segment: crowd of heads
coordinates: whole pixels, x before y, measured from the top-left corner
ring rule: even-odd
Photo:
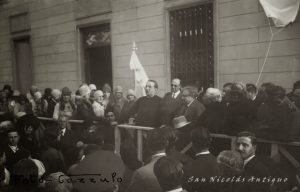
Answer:
[[[123,108],[133,105],[137,100],[135,91],[130,89],[125,92],[121,86],[116,86],[112,89],[110,85],[106,84],[99,90],[94,84],[83,84],[73,93],[68,87],[64,87],[60,90],[48,88],[44,89],[44,94],[35,86],[31,86],[27,93],[21,93],[17,90],[13,90],[9,85],[5,85],[0,93],[0,129],[1,145],[0,149],[1,185],[7,185],[7,176],[4,168],[7,160],[4,146],[9,145],[10,149],[19,150],[23,147],[27,149],[18,158],[19,162],[14,162],[13,168],[9,167],[10,175],[24,175],[24,179],[29,179],[33,175],[38,175],[31,186],[18,180],[10,181],[16,191],[36,189],[41,187],[38,181],[40,168],[33,159],[43,163],[43,158],[37,154],[45,151],[58,154],[62,159],[56,158],[57,162],[61,161],[59,166],[45,165],[43,186],[46,191],[73,191],[73,185],[67,182],[63,185],[58,184],[62,174],[67,181],[68,179],[65,174],[72,172],[87,157],[104,150],[114,152],[114,129],[126,113]],[[188,122],[185,116],[176,116],[173,120],[174,125],[165,125],[147,132],[146,147],[150,154],[167,153],[165,157],[160,158],[153,167],[153,171],[161,187],[165,191],[173,190],[182,186],[184,161],[167,156],[178,148],[177,144],[185,133],[185,127],[189,127],[187,136],[191,144],[191,150],[188,154],[192,159],[195,154],[209,151],[212,144],[211,132],[216,130],[220,133],[237,135],[233,151],[228,149],[219,153],[217,159],[220,169],[220,174],[224,176],[240,175],[243,171],[245,161],[256,154],[257,144],[256,134],[263,137],[266,130],[279,131],[272,127],[274,119],[283,124],[278,116],[264,116],[270,111],[277,111],[286,110],[285,115],[291,116],[290,122],[294,122],[294,117],[298,118],[300,103],[300,80],[295,83],[291,92],[287,94],[283,87],[270,83],[263,83],[259,88],[252,84],[245,84],[241,82],[233,82],[224,84],[222,90],[211,87],[204,91],[196,86],[191,85],[183,86],[180,79],[176,78],[171,81],[171,94],[180,91],[182,106],[188,107],[195,99],[205,106],[205,111],[196,122]],[[129,140],[136,137],[129,131],[125,131],[120,153],[123,160],[128,168],[134,171],[144,164],[138,160],[135,145]],[[64,151],[61,146],[71,144],[61,142],[64,133],[70,129],[76,136],[81,138]],[[149,80],[146,84],[145,89],[146,97],[150,98],[158,94],[158,83],[154,80]],[[84,129],[70,123],[71,118],[84,120]],[[36,116],[54,118],[55,124],[42,123]],[[290,128],[284,131],[294,135],[299,136],[299,130]],[[225,116],[218,116],[215,120],[213,115],[220,112],[220,108]],[[272,119],[269,124],[258,124],[267,120]],[[102,122],[101,126],[93,124],[93,121]],[[91,112],[84,115],[79,113],[85,110]],[[77,161],[69,161],[73,154]],[[256,117],[262,113],[261,119]],[[59,129],[48,128],[53,126]],[[269,129],[260,129],[265,126]]]

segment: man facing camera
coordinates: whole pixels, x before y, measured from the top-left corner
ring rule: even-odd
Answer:
[[[148,80],[148,81],[145,88],[146,94],[147,95],[138,99],[130,110],[128,115],[128,119],[131,115],[137,114],[136,123],[136,125],[141,126],[153,127],[158,128],[161,124],[160,109],[161,99],[157,94],[158,86],[157,82],[153,80]]]
[[[244,170],[242,174],[245,178],[247,180],[253,177],[257,178],[261,178],[267,177],[271,175],[269,170],[267,166],[266,166],[257,158],[255,154],[256,150],[256,144],[257,140],[255,135],[253,133],[249,132],[241,132],[237,135],[236,144],[236,149],[241,155],[244,161]],[[268,191],[269,185],[264,183],[255,183],[247,182],[246,184],[242,184],[239,190],[237,191],[250,192],[254,191],[259,192]]]

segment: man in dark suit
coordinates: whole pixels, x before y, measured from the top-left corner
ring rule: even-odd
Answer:
[[[11,172],[13,168],[14,165],[20,160],[26,157],[27,157],[28,151],[24,148],[23,148],[18,145],[20,137],[18,131],[15,129],[10,129],[9,131],[8,129],[7,136],[8,142],[5,148],[6,162],[7,169]]]
[[[157,96],[158,84],[155,80],[148,80],[148,81],[145,88],[146,94],[146,96],[142,97],[139,98],[132,107],[127,115],[126,119],[127,119],[132,115],[137,114],[135,126],[136,125],[141,126],[154,127],[156,128],[161,126],[161,115],[160,111],[161,97]]]
[[[241,155],[244,161],[244,170],[242,174],[245,178],[248,181],[251,177],[260,178],[271,176],[270,172],[267,166],[262,163],[256,156],[255,154],[256,150],[256,137],[253,133],[244,131],[246,132],[241,132],[237,135],[236,144],[236,149]],[[259,182],[247,182],[243,184],[239,187],[239,191],[252,192],[259,192],[268,191],[269,185],[268,183]]]
[[[77,154],[77,150],[76,146],[80,144],[75,134],[71,129],[69,126],[69,123],[67,118],[63,116],[59,118],[58,132],[57,141],[58,150],[59,149],[60,149],[65,159],[67,167],[68,166],[69,166],[76,162]]]
[[[154,173],[160,185],[165,192],[186,192],[182,189],[181,185],[182,181],[183,169],[182,171],[183,166],[178,160],[174,159],[171,157],[161,157],[154,165]]]
[[[192,86],[187,86],[183,88],[182,97],[184,104],[177,113],[178,117],[182,115],[186,117],[188,121],[192,123],[192,124],[196,124],[199,118],[205,110],[205,108],[196,98],[198,94],[198,90],[196,87]]]
[[[198,191],[213,192],[218,191],[217,184],[209,181],[211,177],[219,176],[220,173],[217,162],[216,157],[211,154],[208,150],[211,142],[211,138],[207,129],[202,127],[194,129],[191,133],[192,147],[196,154],[193,160],[187,163],[183,168],[184,175],[183,176],[183,188],[190,192]]]
[[[167,125],[172,125],[172,120],[175,116],[175,113],[183,103],[182,100],[181,86],[181,82],[180,79],[176,78],[172,80],[171,87],[171,92],[166,93],[162,100],[161,106],[162,120],[162,124]]]
[[[162,188],[158,182],[156,177],[154,173],[154,164],[162,157],[166,156],[166,148],[168,143],[166,138],[162,129],[154,129],[150,131],[149,130],[147,139],[148,143],[148,147],[152,155],[149,163],[138,169],[133,173],[128,189],[127,187],[127,192],[163,192]]]

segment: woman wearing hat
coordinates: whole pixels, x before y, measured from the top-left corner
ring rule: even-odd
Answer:
[[[125,123],[126,119],[125,121],[127,114],[128,114],[130,110],[133,106],[137,99],[135,93],[135,91],[131,89],[130,89],[127,91],[126,100],[124,104],[120,114],[119,123]],[[131,116],[130,118],[135,118],[135,116]]]
[[[108,109],[112,110],[115,114],[117,119],[119,119],[121,111],[123,107],[126,100],[123,96],[123,88],[120,86],[116,86],[114,90],[114,95],[110,98],[112,98],[107,107],[107,109]]]
[[[74,103],[72,102],[71,97],[71,92],[69,88],[68,87],[64,87],[62,90],[62,94],[61,97],[60,102],[56,104],[53,115],[53,119],[58,120],[60,116],[64,116],[70,118],[74,117],[75,116],[76,108]]]
[[[15,117],[19,117],[25,114],[30,114],[34,113],[32,111],[32,107],[30,103],[25,94],[20,94],[20,95],[16,100],[16,104],[15,102],[13,112]]]
[[[105,107],[106,109],[106,107],[110,102],[112,99],[113,98],[111,93],[112,89],[110,85],[106,83],[102,88],[102,89],[104,96],[104,102],[103,102]]]

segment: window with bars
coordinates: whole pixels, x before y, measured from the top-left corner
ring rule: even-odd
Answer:
[[[214,86],[214,72],[213,39],[213,3],[208,3],[178,10],[170,11],[170,53],[171,75],[172,78],[180,78],[185,85],[197,85],[205,88]]]

